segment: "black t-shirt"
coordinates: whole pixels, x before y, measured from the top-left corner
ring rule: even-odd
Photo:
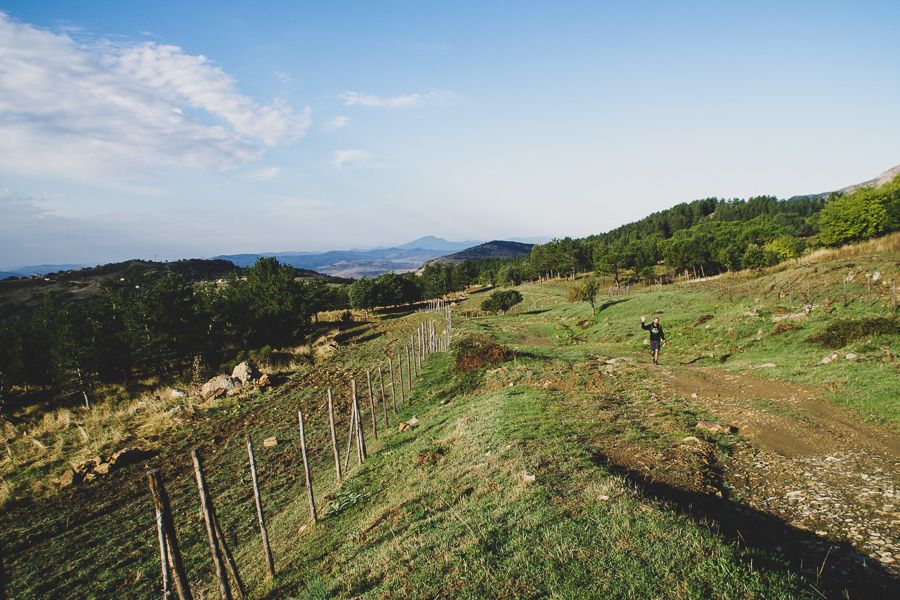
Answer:
[[[665,335],[662,327],[660,323],[655,325],[652,323],[642,323],[642,329],[650,331],[650,341],[659,341],[665,339]]]

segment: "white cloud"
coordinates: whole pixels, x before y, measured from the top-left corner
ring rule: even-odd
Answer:
[[[188,55],[176,46],[147,42],[77,41],[68,35],[55,33],[12,20],[0,11],[0,169],[31,175],[57,175],[69,178],[86,179],[129,176],[141,167],[172,164],[194,167],[232,168],[261,156],[264,147],[299,139],[310,125],[309,107],[296,111],[282,101],[262,105],[239,92],[235,80],[203,55]]]
[[[244,178],[251,181],[270,181],[281,174],[281,168],[273,166],[270,167],[266,167],[250,172]]]
[[[417,107],[427,104],[438,104],[448,102],[452,96],[449,92],[441,91],[432,91],[402,95],[391,97],[383,97],[368,95],[354,91],[348,91],[339,95],[346,106],[361,106],[393,109]]]
[[[348,116],[337,116],[328,122],[327,129],[334,130],[342,128],[348,125],[350,120]]]
[[[347,149],[334,151],[333,164],[336,168],[341,168],[346,164],[357,162],[365,161],[369,159],[370,155],[369,151],[358,149]]]

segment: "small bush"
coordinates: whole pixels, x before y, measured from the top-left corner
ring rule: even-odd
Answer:
[[[339,314],[339,319],[341,323],[347,324],[353,322],[353,316],[351,311],[346,310]]]
[[[480,334],[462,336],[455,342],[454,354],[456,370],[461,372],[477,370],[489,365],[495,364],[509,360],[513,357],[513,352],[508,348],[499,344],[488,335]]]
[[[878,317],[858,320],[848,319],[835,321],[822,331],[810,337],[810,341],[822,347],[834,349],[842,348],[852,341],[867,337],[886,334],[896,333],[900,324],[900,319],[894,318]]]
[[[493,292],[490,296],[481,303],[482,310],[492,313],[502,312],[505,313],[513,306],[522,302],[523,298],[522,294],[516,290],[498,290]]]

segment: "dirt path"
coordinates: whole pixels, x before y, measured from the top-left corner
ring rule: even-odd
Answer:
[[[818,536],[837,543],[848,542],[856,551],[843,558],[862,562],[875,559],[889,571],[900,574],[900,439],[873,425],[860,422],[838,407],[818,399],[815,390],[794,384],[711,368],[661,369],[660,376],[691,405],[715,415],[721,422],[736,426],[741,439],[747,442],[738,446],[724,473],[725,480],[733,490],[733,497],[757,509],[777,516],[799,529],[812,531]]]

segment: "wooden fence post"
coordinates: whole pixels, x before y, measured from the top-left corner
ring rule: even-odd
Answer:
[[[216,527],[211,503],[206,486],[202,468],[202,463],[197,449],[193,449],[192,456],[196,481],[201,503],[201,509],[207,531],[211,554],[214,565],[220,593],[224,600],[231,600],[232,596],[223,561],[218,537],[216,533]]]
[[[350,454],[353,444],[355,438],[358,445],[358,437],[356,434],[356,412],[354,404],[351,399],[350,409],[351,415],[348,436],[348,440],[346,454],[346,458],[344,468],[345,470],[349,469]]]
[[[392,358],[388,355],[389,367],[390,379],[390,383],[392,395],[392,402],[394,414],[397,414],[396,393],[393,366],[392,362]]]
[[[408,344],[406,344],[407,371],[407,390],[411,392],[412,384],[412,371],[410,349]]]
[[[258,521],[266,564],[269,578],[274,578],[275,573],[273,557],[271,551],[259,488],[255,458],[251,434],[247,433],[246,439],[254,497]]]
[[[298,416],[301,447],[307,493],[310,510],[310,514],[312,523],[317,523],[317,519],[311,475],[307,453],[307,448],[305,438],[305,433],[303,412],[302,409],[298,411]]]
[[[389,426],[388,419],[386,398],[385,389],[382,366],[379,361],[378,367],[379,383],[380,387],[382,408],[384,424],[386,428]]]
[[[7,596],[6,589],[7,585],[5,571],[3,565],[3,557],[1,552],[0,554],[0,600],[7,600]],[[165,566],[164,568],[164,599],[171,598],[171,594],[167,593],[168,589],[165,585]]]
[[[374,440],[378,440],[377,425],[377,412],[374,400],[371,379],[371,369],[366,369],[367,381],[368,395],[370,406]]]
[[[336,476],[336,481],[339,486],[342,482],[342,476],[340,463],[340,459],[337,442],[334,420],[333,405],[332,392],[330,386],[327,391],[327,400],[329,419],[330,434],[335,464]]]
[[[407,399],[406,392],[406,388],[404,380],[402,360],[402,355],[399,351],[397,356],[398,362],[398,369],[400,380],[400,389],[401,400],[404,404]]]
[[[158,526],[162,528],[165,546],[165,550],[161,549],[161,557],[164,553],[168,563],[162,567],[165,579],[165,572],[171,565],[171,570],[174,571],[174,581],[179,600],[192,600],[192,595],[177,540],[168,497],[166,492],[158,469],[151,469],[147,471],[148,483],[154,505]],[[166,594],[167,590],[164,587],[164,597],[171,597],[171,593]]]
[[[367,458],[367,452],[365,443],[364,432],[361,422],[361,411],[358,399],[355,378],[351,378],[352,400],[356,416],[356,424],[357,446],[359,460],[360,464]]]

